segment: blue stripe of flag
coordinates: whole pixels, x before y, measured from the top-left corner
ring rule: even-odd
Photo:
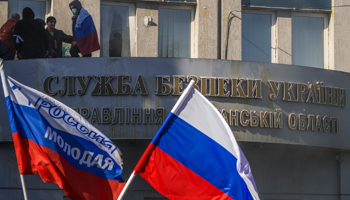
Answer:
[[[83,20],[82,25],[81,27],[75,27],[76,29],[76,40],[79,40],[81,38],[91,34],[97,31],[96,30],[92,17],[89,15]]]
[[[10,126],[12,133],[17,132],[18,130],[16,124],[14,120],[12,105],[12,101],[10,100],[8,96],[5,99],[7,107],[8,114],[9,118]]]
[[[9,98],[6,98],[7,105],[11,105],[13,109],[12,109],[16,114],[12,114],[15,124],[10,121],[12,133],[18,131],[19,135],[25,139],[33,140],[36,144],[45,147],[57,152],[68,161],[71,165],[84,171],[92,173],[102,178],[105,178],[113,180],[123,180],[120,176],[115,179],[116,170],[117,168],[117,173],[121,173],[121,169],[122,170],[118,164],[114,162],[114,169],[110,170],[104,169],[96,170],[96,165],[93,167],[89,167],[85,164],[81,165],[79,163],[80,158],[82,157],[85,150],[92,151],[94,152],[93,159],[99,154],[101,154],[105,157],[109,157],[108,153],[107,153],[99,148],[93,143],[87,140],[68,133],[54,128],[50,124],[35,108],[19,105],[9,100]],[[79,149],[81,153],[79,160],[75,160],[72,155],[68,155],[67,148],[65,152],[63,148],[58,147],[57,138],[56,136],[56,143],[49,139],[44,137],[48,126],[54,131],[64,140],[64,142],[69,144],[71,148],[75,147]]]

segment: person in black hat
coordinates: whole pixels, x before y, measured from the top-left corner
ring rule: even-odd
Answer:
[[[58,57],[62,57],[62,42],[71,43],[72,43],[72,36],[66,34],[61,30],[59,30],[55,28],[57,21],[55,17],[51,16],[47,18],[46,22],[47,26],[46,31],[48,35],[49,39],[49,50],[51,57],[55,58]]]
[[[43,25],[38,21],[34,19],[35,15],[31,8],[27,7],[24,8],[22,13],[23,19],[16,23],[14,30],[14,37],[15,45],[19,59],[24,59],[43,58],[47,57],[49,44],[48,37],[46,33]]]

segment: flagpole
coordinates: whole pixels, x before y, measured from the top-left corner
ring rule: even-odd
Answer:
[[[28,200],[27,195],[26,187],[24,179],[24,175],[22,174],[20,174],[21,182],[23,191],[24,199],[27,200]]]
[[[126,184],[120,194],[117,200],[122,200],[122,199],[124,196],[126,192],[130,186],[137,174],[134,170],[133,172],[130,176]]]
[[[9,96],[8,90],[7,88],[6,79],[3,68],[3,61],[4,60],[0,59],[0,67],[1,77],[2,83],[4,94],[5,97]]]
[[[0,59],[0,68],[1,78],[4,94],[5,97],[9,96],[8,88],[7,86],[6,79],[3,67],[3,61],[4,60]],[[27,195],[27,193],[24,179],[24,175],[22,174],[20,174],[20,176],[22,188],[23,193],[24,197],[25,200],[28,200]]]

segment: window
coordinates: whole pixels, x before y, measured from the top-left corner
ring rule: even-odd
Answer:
[[[295,65],[308,66],[320,68],[328,68],[327,53],[328,52],[325,44],[327,44],[327,19],[326,15],[318,14],[293,14],[292,19],[292,64]]]
[[[275,17],[274,13],[262,12],[243,12],[242,15],[242,61],[269,62],[275,62],[274,49],[274,33]]]
[[[174,57],[185,58],[194,57],[193,54],[194,50],[193,45],[193,32],[194,34],[193,28],[194,24],[193,23],[194,13],[193,8],[189,7],[176,8],[166,7],[161,7],[159,10],[159,17],[158,40],[158,57]]]
[[[9,18],[12,13],[16,13],[20,14],[22,20],[22,12],[25,7],[30,7],[33,11],[35,15],[35,18],[39,18],[45,21],[46,21],[46,14],[50,12],[51,2],[50,0],[37,0],[39,1],[31,0],[10,0],[12,1],[8,1],[9,11]]]
[[[133,4],[129,4],[106,2],[101,3],[101,7],[100,14],[101,12],[100,36],[100,43],[101,49],[100,51],[101,57],[129,57],[134,55],[135,33],[135,8]]]
[[[331,0],[262,0],[242,0],[242,4],[243,6],[264,7],[279,7],[297,9],[316,9],[331,10]]]
[[[173,2],[186,2],[184,3],[192,2],[196,2],[196,0],[168,0],[166,1]]]

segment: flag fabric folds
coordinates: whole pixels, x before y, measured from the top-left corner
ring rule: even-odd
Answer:
[[[100,47],[97,32],[92,18],[88,11],[83,8],[82,8],[78,16],[75,27],[76,40],[81,54],[84,55],[91,53],[100,49]]]
[[[13,139],[20,174],[39,174],[44,182],[50,182],[58,184],[60,188],[64,189],[68,197],[75,200],[99,200],[116,199],[120,193],[125,184],[120,175],[122,171],[122,163],[121,154],[118,148],[104,135],[73,110],[54,99],[42,93],[20,83],[12,78],[5,75],[1,65],[1,76]]]
[[[194,88],[192,81],[182,95],[143,155],[136,167],[133,173],[138,173],[158,191],[169,199],[225,199],[246,200],[251,199],[258,200],[259,198],[252,173],[248,162],[236,141],[231,129],[218,111],[209,101]]]

